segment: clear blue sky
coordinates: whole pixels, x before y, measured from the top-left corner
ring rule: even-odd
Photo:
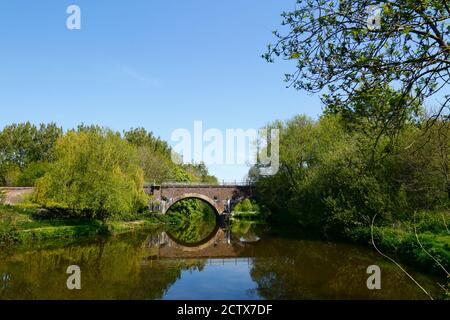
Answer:
[[[321,113],[320,98],[284,87],[283,75],[294,67],[291,63],[279,62],[270,65],[260,57],[269,42],[273,40],[272,31],[280,26],[280,12],[294,9],[295,0],[230,0],[226,1],[206,0],[94,0],[76,0],[72,1],[52,0],[27,1],[23,0],[5,0],[0,2],[0,128],[7,124],[28,121],[35,123],[55,121],[66,129],[81,123],[104,125],[119,131],[133,127],[145,127],[168,141],[173,130],[180,128],[192,129],[194,120],[202,120],[206,128],[258,128],[275,119],[287,119],[298,113],[304,113],[314,117]],[[79,5],[82,13],[82,29],[71,31],[66,28],[66,8],[71,4]],[[248,169],[240,167],[211,167],[212,172],[222,179],[241,179]]]

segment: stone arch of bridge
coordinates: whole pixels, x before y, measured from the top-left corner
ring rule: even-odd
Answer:
[[[196,193],[187,193],[172,199],[172,200],[169,205],[166,209],[164,213],[164,214],[168,212],[172,206],[181,201],[187,199],[198,199],[203,201],[209,204],[214,210],[214,211],[218,217],[221,213],[222,213],[217,204],[214,200],[207,196],[202,194]]]

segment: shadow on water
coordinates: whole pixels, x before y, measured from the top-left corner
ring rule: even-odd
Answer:
[[[205,233],[192,225],[162,230],[137,232],[115,237],[103,237],[54,242],[49,245],[25,247],[3,254],[0,264],[0,299],[423,299],[427,298],[409,279],[394,266],[369,249],[346,244],[298,239],[271,234],[266,226],[249,221],[220,224],[215,219],[212,230],[209,222],[200,226],[209,228]],[[82,272],[82,290],[69,291],[66,286],[67,276],[66,271],[69,265],[79,265]],[[369,291],[366,284],[369,276],[366,272],[369,265],[379,265],[382,270],[382,290]],[[441,279],[413,272],[414,276],[437,298],[441,294],[436,283]],[[205,238],[198,239],[199,234]]]

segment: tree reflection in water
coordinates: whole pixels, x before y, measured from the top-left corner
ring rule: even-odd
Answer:
[[[0,286],[0,299],[162,299],[187,294],[183,298],[224,299],[257,298],[266,299],[422,299],[426,298],[398,269],[369,249],[344,244],[302,240],[286,236],[276,236],[268,234],[249,222],[239,223],[235,222],[232,226],[215,229],[213,236],[207,234],[206,240],[196,244],[185,242],[187,238],[192,241],[199,239],[191,236],[202,232],[187,228],[187,236],[180,232],[182,241],[174,237],[171,230],[158,230],[126,234],[118,237],[52,241],[16,248],[9,252],[0,252],[0,275],[8,274],[7,286]],[[69,291],[65,286],[67,278],[66,270],[69,265],[79,265],[82,272],[82,291]],[[366,286],[367,267],[374,264],[382,268],[382,291],[369,291]],[[416,279],[438,298],[440,290],[436,284],[440,279],[412,272]],[[261,241],[251,242],[260,237]]]
[[[204,201],[197,199],[184,199],[174,204],[167,213],[167,214],[173,223],[173,225],[168,232],[169,235],[180,243],[191,244],[201,243],[215,232],[217,224],[217,217],[216,213],[212,207]]]

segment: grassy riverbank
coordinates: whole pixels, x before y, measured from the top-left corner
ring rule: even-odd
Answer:
[[[373,227],[373,240],[378,249],[384,253],[422,270],[444,276],[447,274],[443,269],[450,271],[450,233],[445,222],[450,220],[450,212],[423,212],[415,224],[410,221],[397,222],[396,224]],[[356,243],[368,245],[373,247],[371,227],[361,227],[346,231],[344,236],[346,239]]]
[[[28,208],[21,206],[10,206],[0,205],[0,246],[9,245],[22,242],[59,238],[64,238],[88,236],[99,235],[114,235],[139,229],[157,227],[166,223],[163,218],[155,214],[149,213],[128,216],[124,219],[119,220],[109,219],[105,221],[84,219],[66,218],[54,218],[36,208]]]
[[[373,239],[376,246],[382,253],[397,261],[402,265],[409,266],[427,273],[445,277],[446,274],[442,267],[450,272],[450,233],[448,229],[448,224],[450,220],[450,212],[447,210],[424,211],[416,215],[416,221],[409,219],[387,222],[379,224],[375,223],[373,230]],[[269,222],[274,229],[287,236],[296,236],[300,235],[317,239],[346,242],[369,247],[375,250],[372,240],[371,225],[348,228],[326,233],[322,229],[309,226],[301,226],[295,218],[291,216],[273,214]],[[441,266],[434,260],[435,258]]]
[[[442,288],[445,295],[445,299],[450,299],[450,277],[448,273],[450,270],[450,234],[447,228],[431,224],[419,231],[408,223],[405,223],[390,227],[386,226],[373,228],[373,241],[372,238],[372,228],[357,228],[348,233],[346,239],[352,242],[370,246],[374,248],[374,244],[379,251],[400,263],[408,270],[408,266],[412,266],[427,273],[437,275],[443,278],[447,277],[447,284],[442,284]],[[429,216],[434,213],[426,213]]]

